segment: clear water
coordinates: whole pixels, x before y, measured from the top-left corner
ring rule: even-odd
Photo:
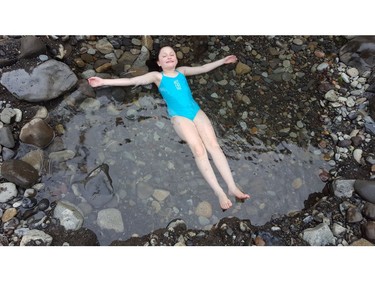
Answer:
[[[108,245],[112,240],[130,238],[133,234],[143,235],[159,228],[166,227],[171,220],[181,217],[187,224],[188,228],[209,228],[223,217],[232,216],[250,220],[253,225],[263,225],[275,214],[283,214],[301,209],[309,194],[322,190],[324,184],[319,178],[319,169],[326,165],[318,149],[310,146],[300,147],[286,141],[269,147],[253,135],[251,144],[234,131],[227,130],[224,135],[218,135],[219,141],[232,169],[235,180],[252,198],[244,203],[234,203],[234,207],[223,213],[216,197],[197,169],[190,148],[179,139],[172,126],[166,112],[165,103],[156,95],[142,95],[128,102],[118,102],[113,99],[116,89],[106,88],[94,99],[85,99],[82,104],[90,103],[85,110],[77,105],[77,109],[61,108],[51,114],[60,119],[65,129],[65,133],[60,136],[65,149],[73,151],[75,155],[72,159],[58,163],[50,163],[49,171],[45,177],[46,187],[44,196],[56,200],[62,199],[73,203],[81,208],[85,214],[84,226],[94,231],[97,235],[101,245]],[[124,231],[120,233],[110,230],[102,230],[97,224],[97,212],[110,207],[120,210],[124,225]],[[82,183],[90,172],[103,164],[107,166],[112,185],[108,184],[108,178],[103,174],[85,187]],[[203,201],[211,203],[213,214],[209,219],[199,218],[195,213],[196,206]],[[168,196],[160,202],[153,197],[154,190],[167,191]],[[224,183],[217,172],[219,183]],[[114,190],[114,196],[109,192],[112,186]],[[208,116],[215,113],[206,111]]]

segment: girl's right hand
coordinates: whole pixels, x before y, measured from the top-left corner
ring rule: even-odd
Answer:
[[[88,82],[90,85],[90,86],[94,87],[98,87],[103,85],[103,79],[99,77],[90,77],[89,79],[88,77]]]
[[[237,62],[237,57],[234,55],[230,55],[224,58],[224,64],[234,63]]]

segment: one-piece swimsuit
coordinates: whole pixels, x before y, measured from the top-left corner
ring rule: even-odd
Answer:
[[[167,76],[162,72],[162,78],[159,87],[159,91],[161,94],[167,105],[167,110],[170,117],[177,116],[182,116],[187,118],[193,121],[200,108],[196,101],[193,98],[192,93],[188,84],[186,77],[181,73],[177,71],[178,73],[175,77],[171,77]]]

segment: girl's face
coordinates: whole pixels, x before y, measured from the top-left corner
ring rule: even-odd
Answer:
[[[160,50],[157,63],[163,70],[174,70],[178,62],[175,51],[170,47],[166,46],[168,47],[164,47]]]

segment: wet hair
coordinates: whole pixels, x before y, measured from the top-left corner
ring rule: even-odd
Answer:
[[[172,48],[173,49],[170,44],[154,44],[154,48],[150,53],[150,59],[147,61],[146,62],[147,67],[148,65],[149,71],[161,71],[162,69],[157,63],[157,62],[159,59],[160,52],[163,48],[168,47]]]
[[[159,48],[157,52],[157,60],[158,60],[160,53],[162,49],[168,47],[172,49],[173,51],[174,49],[174,48],[167,44],[165,45],[159,46]]]
[[[160,50],[168,45],[161,45],[157,43],[157,44],[154,43],[153,49],[150,53],[150,58],[146,62],[147,67],[148,65],[149,71],[160,71],[162,70],[160,66],[157,63],[160,52]]]

